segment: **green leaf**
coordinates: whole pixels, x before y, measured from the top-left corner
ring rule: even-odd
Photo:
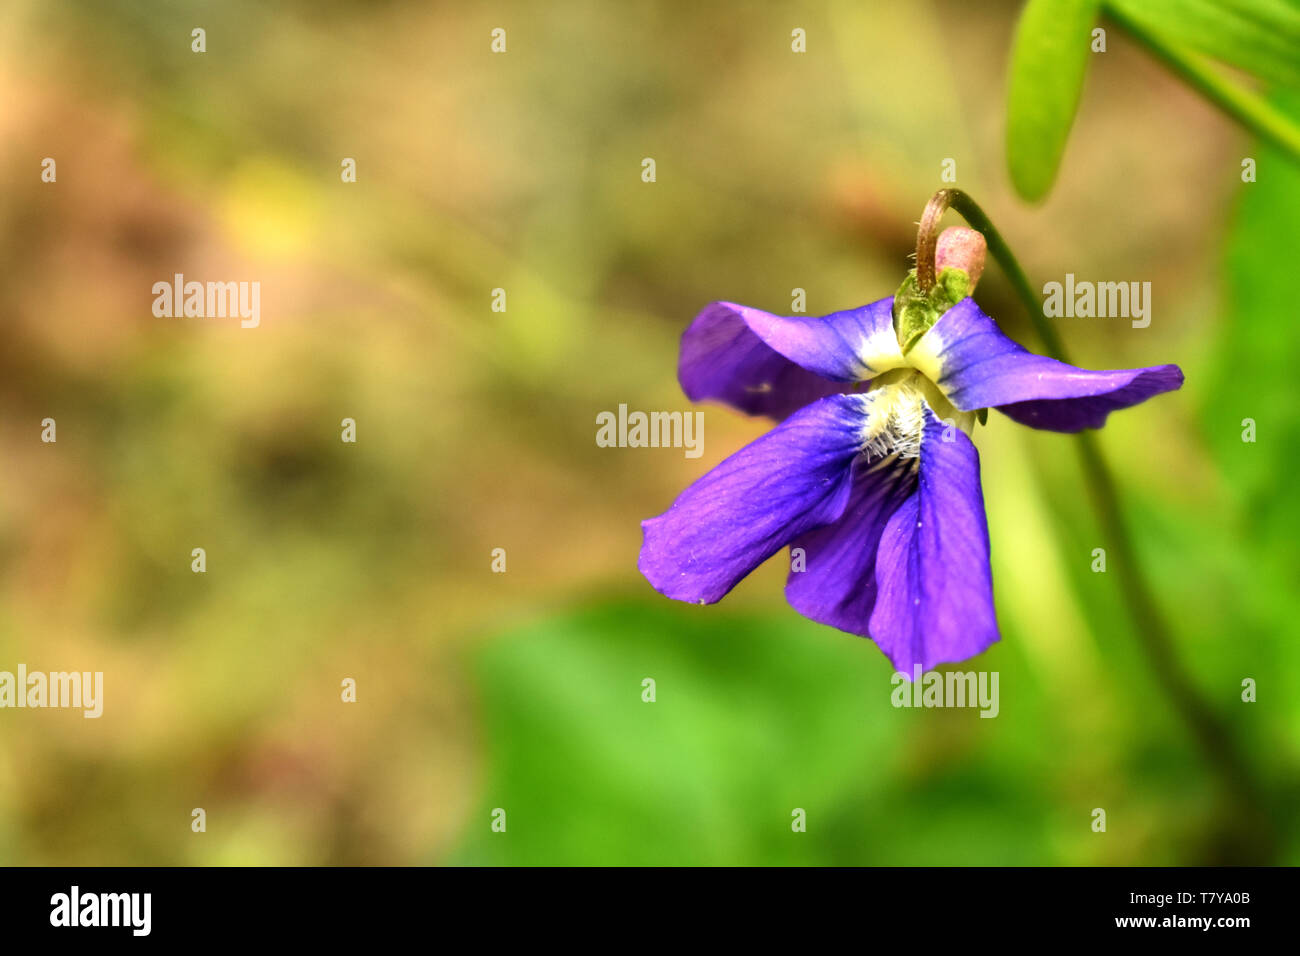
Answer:
[[[443,863],[486,865],[700,865],[1017,864],[1052,859],[1047,827],[1053,815],[1038,767],[1022,769],[1014,754],[1043,732],[1045,702],[1018,660],[1002,653],[978,666],[996,668],[1008,686],[1025,687],[1014,711],[983,721],[974,710],[921,711],[893,706],[892,668],[872,643],[814,624],[777,605],[763,615],[652,599],[599,601],[502,633],[475,650],[474,669],[485,747],[478,805],[468,817],[462,842]],[[795,807],[815,823],[802,833],[791,830]],[[496,808],[506,812],[506,830],[490,829]],[[646,700],[646,679],[654,681],[655,702]]]
[[[1286,0],[1106,0],[1107,8],[1166,38],[1207,56],[1217,59],[1274,83],[1300,87],[1300,6]]]
[[[1099,12],[1100,0],[1030,0],[1020,17],[1012,53],[1009,87],[1007,146],[1009,170],[1014,187],[1023,198],[1034,201],[1045,196],[1054,181],[1078,105],[1090,52],[1091,30]]]
[[[1300,332],[1295,318],[1296,286],[1290,253],[1300,242],[1296,211],[1300,206],[1300,170],[1271,149],[1258,147],[1259,169],[1268,171],[1255,182],[1239,186],[1239,202],[1226,247],[1226,312],[1228,317],[1212,355],[1218,360],[1207,376],[1203,414],[1217,459],[1216,466],[1249,516],[1256,545],[1272,538],[1284,543],[1294,555],[1300,553],[1300,501],[1288,491],[1300,461],[1300,395],[1295,387],[1295,357],[1300,346]],[[1273,97],[1286,114],[1300,119],[1300,95],[1291,92],[1286,98]],[[1254,442],[1242,439],[1248,418],[1259,430]]]

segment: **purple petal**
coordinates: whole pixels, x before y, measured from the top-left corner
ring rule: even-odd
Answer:
[[[911,676],[917,663],[924,671],[944,662],[959,662],[981,652],[999,639],[993,602],[988,535],[980,482],[978,453],[968,437],[960,429],[946,427],[927,406],[917,491],[888,519],[876,557],[877,600],[869,622],[871,636],[897,669]]]
[[[730,457],[685,490],[666,513],[642,523],[644,538],[638,566],[658,592],[681,601],[716,603],[745,576],[792,539],[839,518],[848,502],[851,485],[851,463],[861,447],[865,396],[836,395],[817,401]]]
[[[966,298],[949,310],[918,342],[908,356],[912,364],[937,383],[957,409],[964,411],[996,406],[1018,422],[1039,428],[1068,432],[1101,427],[1110,412],[1135,405],[1155,395],[1180,388],[1184,377],[1176,365],[1123,370],[1093,371],[1078,368],[1029,352],[1002,333],[994,321],[980,310],[972,299]]]
[[[1129,384],[1104,395],[1060,400],[1042,400],[1011,403],[998,407],[1000,411],[1019,423],[1040,429],[1073,433],[1084,429],[1101,427],[1111,411],[1136,405],[1155,395],[1181,388],[1184,375],[1176,365],[1168,365],[1130,371],[1138,373]]]
[[[803,571],[790,570],[785,592],[788,601],[798,612],[811,619],[863,637],[870,634],[869,623],[876,600],[876,566],[878,545],[888,519],[913,493],[917,485],[917,459],[901,460],[892,456],[884,460],[870,461],[860,458],[855,461],[852,494],[844,515],[831,525],[808,533],[792,542],[792,548],[803,548],[805,566]]]
[[[712,303],[701,312],[683,334],[678,376],[685,394],[693,400],[718,399],[752,415],[767,415],[779,420],[818,398],[848,391],[852,384],[905,364],[892,328],[892,297],[862,307],[821,317],[784,317],[727,302]]]

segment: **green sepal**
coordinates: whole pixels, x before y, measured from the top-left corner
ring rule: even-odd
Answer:
[[[911,270],[900,286],[895,296],[893,309],[894,329],[902,352],[906,354],[948,309],[969,295],[971,284],[969,276],[963,269],[948,267],[939,274],[934,286],[928,295],[922,294],[918,288],[915,270]]]

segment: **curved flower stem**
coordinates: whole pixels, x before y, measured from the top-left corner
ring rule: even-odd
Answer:
[[[1158,681],[1180,718],[1186,723],[1207,760],[1219,774],[1226,789],[1249,814],[1241,822],[1254,830],[1254,845],[1248,850],[1257,863],[1260,855],[1272,852],[1262,794],[1248,763],[1227,726],[1197,690],[1179,660],[1172,636],[1144,575],[1123,516],[1116,483],[1093,433],[1085,430],[1077,435],[1076,446],[1097,517],[1109,544],[1123,570],[1118,576],[1122,595],[1140,645]],[[976,201],[958,189],[946,189],[936,192],[925,209],[918,238],[917,283],[922,283],[923,267],[933,284],[935,267],[933,258],[939,220],[947,208],[952,208],[985,237],[990,252],[999,263],[1022,302],[1049,356],[1068,363],[1067,352],[1055,328],[1046,320],[1037,294],[1005,241]]]
[[[917,247],[915,256],[918,288],[923,295],[928,295],[934,286],[936,279],[936,263],[935,259],[938,234],[938,223],[956,195],[962,195],[958,189],[944,189],[938,191],[932,196],[925,209],[918,225]]]

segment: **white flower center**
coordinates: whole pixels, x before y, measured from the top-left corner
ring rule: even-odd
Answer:
[[[861,433],[863,450],[873,459],[896,455],[902,459],[919,458],[925,423],[925,409],[927,405],[942,423],[959,428],[970,434],[975,422],[975,414],[958,412],[937,387],[926,377],[914,369],[904,368],[889,371],[873,379],[867,392],[863,393],[866,413],[866,422]]]

